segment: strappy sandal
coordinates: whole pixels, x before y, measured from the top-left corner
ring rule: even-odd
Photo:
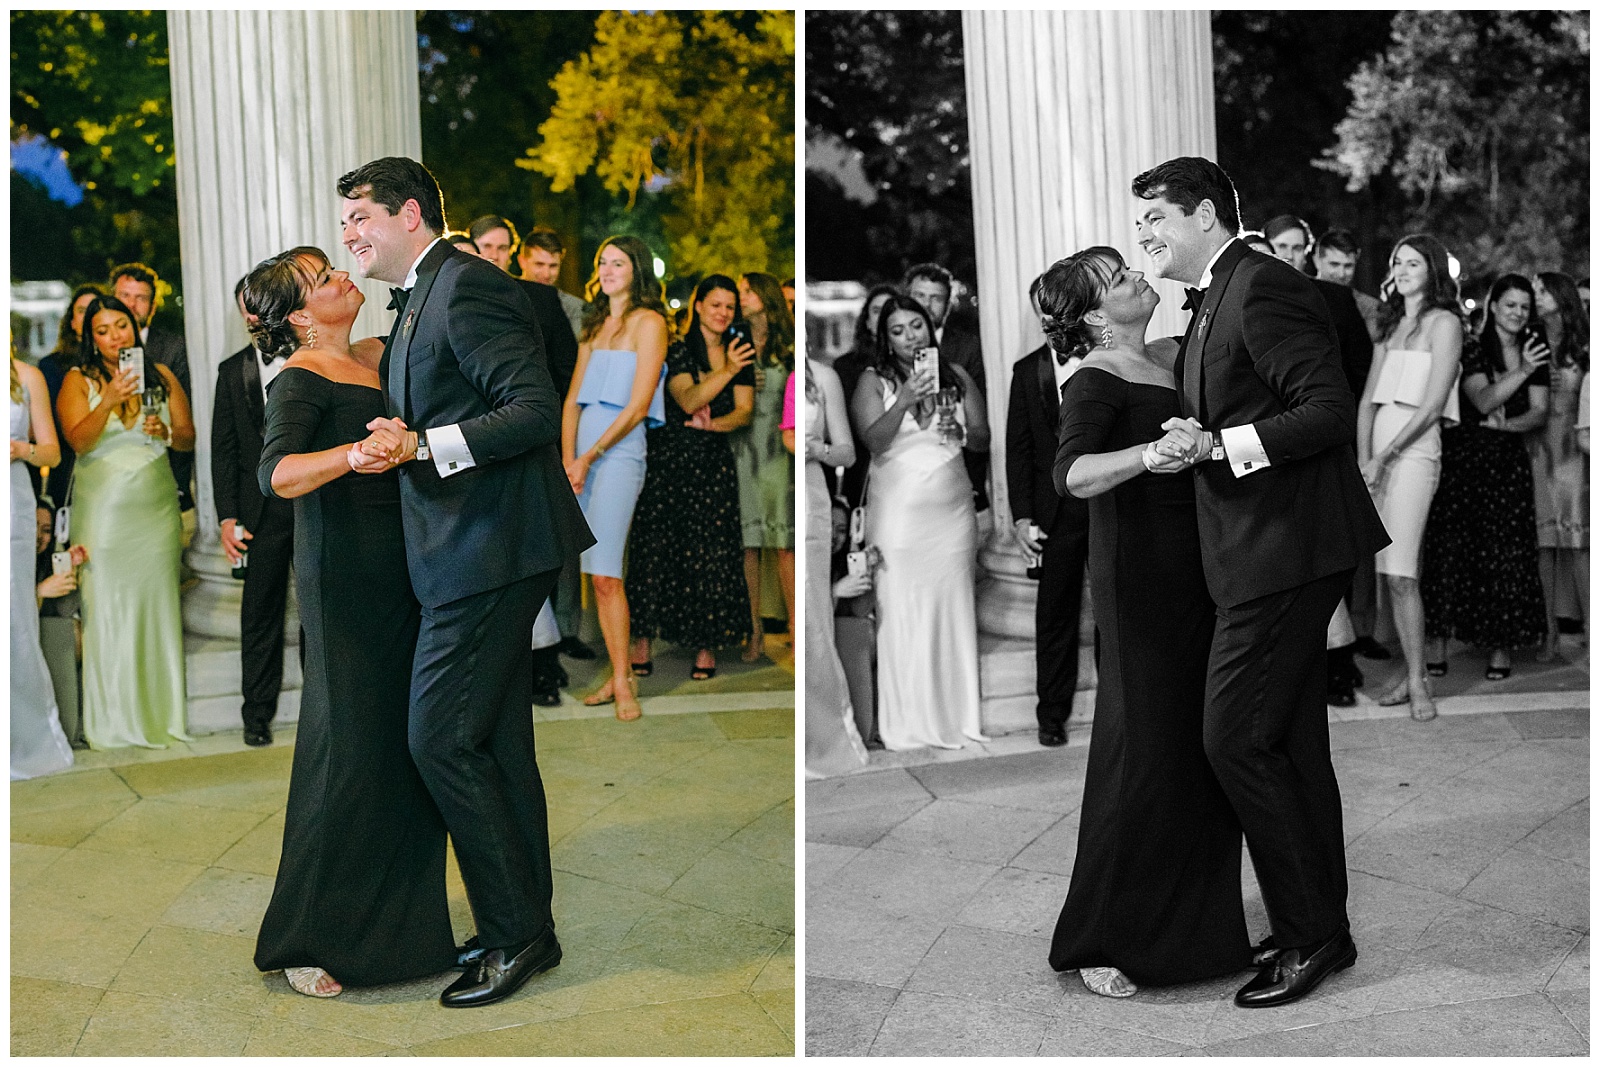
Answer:
[[[752,633],[741,655],[742,661],[746,663],[754,663],[761,659],[764,654],[764,637],[758,633]]]
[[[330,998],[338,996],[342,991],[342,987],[330,974],[320,967],[296,967],[284,969],[285,977],[292,989],[298,993],[315,998]],[[331,983],[331,991],[324,983]]]
[[[1080,977],[1086,988],[1097,995],[1116,998],[1125,998],[1133,996],[1137,993],[1137,988],[1119,969],[1108,967],[1080,968]]]
[[[696,662],[692,665],[690,676],[691,680],[699,681],[710,680],[716,676],[717,670],[715,663],[709,666],[703,666]],[[708,650],[701,650],[700,655],[709,655]],[[697,654],[696,661],[701,657]]]
[[[642,708],[638,701],[638,691],[637,680],[631,677],[626,680],[629,700],[626,704],[614,693],[613,698],[616,704],[615,716],[619,721],[626,722],[636,721],[642,717]],[[627,712],[631,707],[632,713]]]

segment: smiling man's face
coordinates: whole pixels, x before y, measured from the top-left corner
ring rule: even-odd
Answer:
[[[1136,226],[1139,244],[1149,258],[1155,276],[1192,284],[1198,282],[1214,250],[1214,243],[1209,232],[1217,223],[1210,200],[1202,200],[1193,213],[1185,213],[1181,206],[1160,195],[1153,198],[1136,200]]]
[[[414,228],[407,225],[408,210],[415,211],[414,201],[408,201],[399,212],[391,215],[385,206],[371,199],[369,194],[346,200],[342,216],[342,242],[355,258],[361,275],[394,284],[402,283],[416,258]]]

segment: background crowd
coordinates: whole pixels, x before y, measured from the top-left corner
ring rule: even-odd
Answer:
[[[566,250],[558,233],[539,227],[522,236],[507,218],[487,214],[445,239],[520,278],[545,335],[552,375],[565,396],[562,458],[599,543],[568,567],[534,634],[536,704],[557,705],[568,679],[558,657],[596,658],[578,636],[582,612],[581,573],[589,574],[612,676],[586,703],[616,703],[619,719],[638,717],[635,676],[653,671],[651,644],[658,639],[696,650],[692,678],[714,677],[717,650],[737,646],[748,663],[763,657],[762,552],[774,551],[792,641],[794,610],[793,284],[760,272],[706,275],[681,314],[668,307],[650,248],[633,236],[612,237],[602,245],[583,298],[554,288]],[[157,323],[164,285],[151,268],[136,263],[115,267],[106,285],[79,286],[61,320],[56,347],[35,366],[12,356],[12,778],[33,777],[71,765],[71,745],[163,747],[185,737],[186,686],[180,601],[184,511],[194,507],[192,385],[183,335]],[[256,482],[266,392],[288,354],[270,357],[248,346],[220,364],[214,384],[211,471],[222,546],[242,581],[242,714],[247,744],[268,745],[281,684],[293,514],[287,502],[263,499]],[[612,305],[612,281],[626,304],[626,336],[599,337]]]
[[[1502,272],[1479,299],[1462,301],[1456,257],[1431,235],[1409,235],[1393,247],[1377,297],[1352,287],[1362,247],[1346,229],[1316,234],[1302,218],[1284,214],[1239,238],[1315,278],[1338,337],[1341,364],[1361,414],[1354,449],[1394,544],[1360,566],[1329,631],[1328,702],[1348,707],[1366,680],[1355,659],[1399,660],[1400,672],[1375,698],[1382,704],[1406,704],[1419,721],[1435,715],[1430,679],[1450,670],[1450,651],[1480,649],[1490,683],[1510,677],[1513,652],[1529,649],[1540,663],[1558,658],[1561,631],[1588,628],[1588,282],[1557,271]],[[865,763],[867,748],[957,747],[981,739],[974,590],[978,514],[987,503],[985,378],[971,314],[950,314],[954,281],[944,269],[926,264],[868,292],[856,320],[853,347],[831,364],[814,355],[806,361],[808,554],[810,616],[807,625],[807,770],[813,774],[839,773]],[[1078,614],[1088,516],[1081,503],[1055,496],[1050,478],[1061,389],[1079,361],[1043,346],[1014,365],[1007,414],[1007,486],[1017,540],[1039,586],[1037,651],[1039,741],[1061,745],[1077,679]],[[929,368],[917,359],[926,346],[939,349]]]

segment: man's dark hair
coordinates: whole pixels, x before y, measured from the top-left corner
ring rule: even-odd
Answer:
[[[795,289],[795,281],[794,277],[789,277],[780,282],[780,288]]]
[[[406,157],[391,156],[372,161],[340,177],[337,187],[340,196],[351,200],[365,196],[386,208],[391,216],[396,214],[409,199],[418,202],[423,225],[436,235],[445,231],[442,191],[433,175],[419,162]]]
[[[1343,253],[1354,259],[1359,257],[1361,249],[1355,235],[1347,229],[1335,228],[1327,231],[1318,240],[1316,246],[1317,251],[1327,248]]]
[[[1291,229],[1299,229],[1305,237],[1308,247],[1313,243],[1313,234],[1309,224],[1297,216],[1290,214],[1284,214],[1273,218],[1266,223],[1263,228],[1264,235],[1268,241],[1272,241],[1279,235]]]
[[[539,248],[553,255],[560,256],[564,255],[565,248],[563,243],[556,231],[548,227],[534,227],[523,238],[518,250],[519,256],[527,247],[534,247]]]
[[[906,272],[902,285],[907,290],[915,280],[922,279],[931,280],[943,285],[947,292],[953,292],[953,275],[940,265],[933,263],[924,263],[913,266]]]
[[[495,229],[503,228],[507,230],[510,240],[510,244],[514,249],[518,243],[518,233],[514,225],[509,219],[493,214],[489,214],[477,218],[470,223],[467,232],[468,236],[475,242],[481,237]]]
[[[1163,198],[1179,206],[1186,215],[1192,215],[1202,200],[1210,200],[1225,231],[1231,235],[1236,234],[1240,228],[1238,197],[1233,183],[1224,170],[1213,161],[1200,157],[1179,157],[1167,161],[1138,175],[1132,182],[1132,191],[1136,197],[1147,200]]]
[[[447,232],[443,239],[456,247],[471,246],[473,254],[477,254],[477,247],[473,238],[466,233],[454,232]]]

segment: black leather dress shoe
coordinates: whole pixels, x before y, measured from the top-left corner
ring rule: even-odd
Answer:
[[[575,636],[564,638],[557,647],[561,655],[580,660],[592,660],[596,658],[596,652]]]
[[[270,726],[252,727],[247,726],[244,731],[244,741],[248,746],[258,747],[273,744],[273,737]]]
[[[1058,747],[1067,744],[1066,731],[1064,727],[1040,727],[1038,733],[1039,744],[1046,747]]]
[[[454,966],[459,969],[466,969],[482,959],[487,950],[483,949],[476,934],[472,935],[457,950],[457,956]]]
[[[1276,958],[1263,966],[1256,977],[1239,990],[1235,997],[1236,1006],[1248,1008],[1276,1006],[1293,1002],[1308,994],[1323,980],[1333,973],[1351,966],[1357,960],[1357,949],[1348,931],[1341,928],[1334,936],[1319,946],[1281,950]]]
[[[552,707],[559,706],[561,702],[561,696],[553,678],[541,678],[534,681],[532,701],[535,706]]]
[[[464,974],[441,994],[440,1003],[446,1007],[470,1007],[491,1004],[510,996],[534,975],[553,968],[561,961],[562,950],[552,930],[546,929],[539,937],[521,945],[487,950],[482,956],[469,964]]]

